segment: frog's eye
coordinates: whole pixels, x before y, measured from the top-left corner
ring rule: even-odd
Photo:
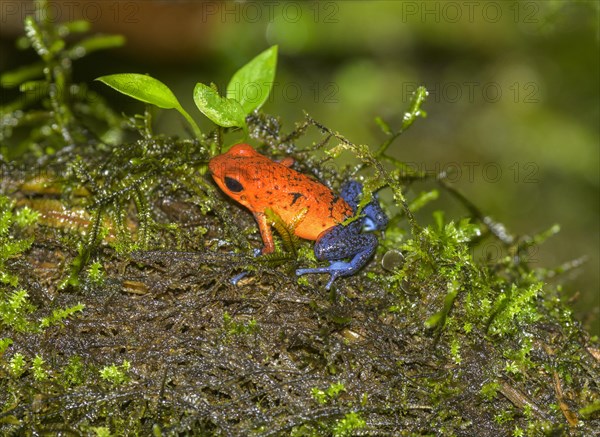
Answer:
[[[233,192],[237,193],[242,191],[243,190],[243,186],[238,180],[231,177],[226,176],[225,179],[225,184],[228,189],[232,192]]]

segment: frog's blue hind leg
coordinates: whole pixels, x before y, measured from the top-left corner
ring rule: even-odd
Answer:
[[[378,201],[378,197],[375,193],[373,196],[373,200],[362,209],[363,220],[363,226],[366,231],[380,230],[385,229],[388,223],[388,218],[382,209]],[[362,184],[356,181],[349,181],[341,188],[341,196],[352,208],[355,214],[358,206],[360,196],[362,192]]]
[[[326,286],[326,290],[330,288],[334,280],[339,277],[352,275],[362,268],[372,256],[377,248],[378,242],[377,238],[372,234],[360,234],[360,222],[354,222],[347,226],[338,225],[333,228],[322,235],[315,244],[314,251],[318,260],[328,260],[332,263],[327,267],[300,269],[296,270],[296,274],[300,275],[318,273],[329,273],[331,276]],[[350,261],[346,262],[341,259],[352,257]]]

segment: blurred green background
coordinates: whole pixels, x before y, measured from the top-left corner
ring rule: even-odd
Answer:
[[[473,202],[518,235],[537,233],[559,223],[562,232],[528,254],[534,267],[552,267],[585,256],[586,264],[555,280],[564,284],[564,300],[572,300],[577,316],[593,333],[600,333],[600,198],[598,194],[600,154],[599,109],[599,2],[543,1],[454,1],[285,2],[281,1],[201,2],[53,2],[57,21],[81,17],[91,20],[94,31],[126,34],[129,43],[123,50],[95,54],[75,65],[76,80],[87,81],[101,75],[124,72],[148,73],[168,84],[202,126],[209,126],[193,105],[192,92],[195,82],[215,82],[222,90],[233,72],[266,47],[278,43],[280,53],[276,85],[263,111],[280,116],[287,130],[303,118],[303,111],[357,143],[378,144],[385,138],[373,120],[378,115],[397,128],[414,89],[423,83],[431,94],[424,106],[428,114],[395,143],[393,155],[423,171],[452,170],[451,182]],[[4,71],[35,57],[12,49],[24,16],[31,8],[27,2],[3,2],[0,68]],[[427,222],[433,209],[446,209],[449,217],[459,217],[467,212],[453,199],[444,195],[419,216]],[[165,111],[158,118],[158,131],[185,135],[184,123],[177,113]],[[93,88],[108,96],[126,113],[140,112],[142,106],[96,83]],[[499,257],[499,247],[486,246],[485,253]],[[414,185],[417,192],[433,184]]]

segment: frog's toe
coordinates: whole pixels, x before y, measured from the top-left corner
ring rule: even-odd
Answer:
[[[329,271],[327,267],[323,267],[319,268],[311,268],[297,269],[296,271],[296,275],[299,276],[306,274],[308,274],[329,273]]]
[[[239,281],[249,274],[249,273],[247,270],[236,275],[230,279],[230,283],[233,285],[237,285]]]
[[[332,272],[330,278],[325,287],[326,290],[330,290],[331,286],[334,281],[334,280],[339,276]]]
[[[328,291],[335,279],[341,276],[345,276],[352,273],[354,270],[353,266],[349,263],[345,262],[332,262],[328,269],[328,273],[330,274],[330,278],[328,282],[325,287]]]
[[[332,263],[327,267],[314,268],[296,269],[296,275],[299,276],[306,274],[330,274],[330,278],[328,282],[325,287],[328,291],[335,279],[342,276],[346,276],[354,272],[354,267],[348,262],[337,261]]]

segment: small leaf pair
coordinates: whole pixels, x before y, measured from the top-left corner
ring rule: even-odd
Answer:
[[[217,125],[224,127],[241,127],[247,133],[246,116],[263,105],[266,101],[271,91],[275,75],[277,59],[277,46],[273,46],[258,55],[234,74],[227,87],[227,93],[226,97],[220,96],[215,85],[209,86],[201,83],[197,83],[194,90],[194,100],[199,110]],[[174,94],[164,83],[147,75],[128,73],[103,76],[96,79],[124,94],[146,103],[152,104],[160,108],[177,110],[190,124],[196,136],[201,137],[201,131],[193,119],[183,108]]]

